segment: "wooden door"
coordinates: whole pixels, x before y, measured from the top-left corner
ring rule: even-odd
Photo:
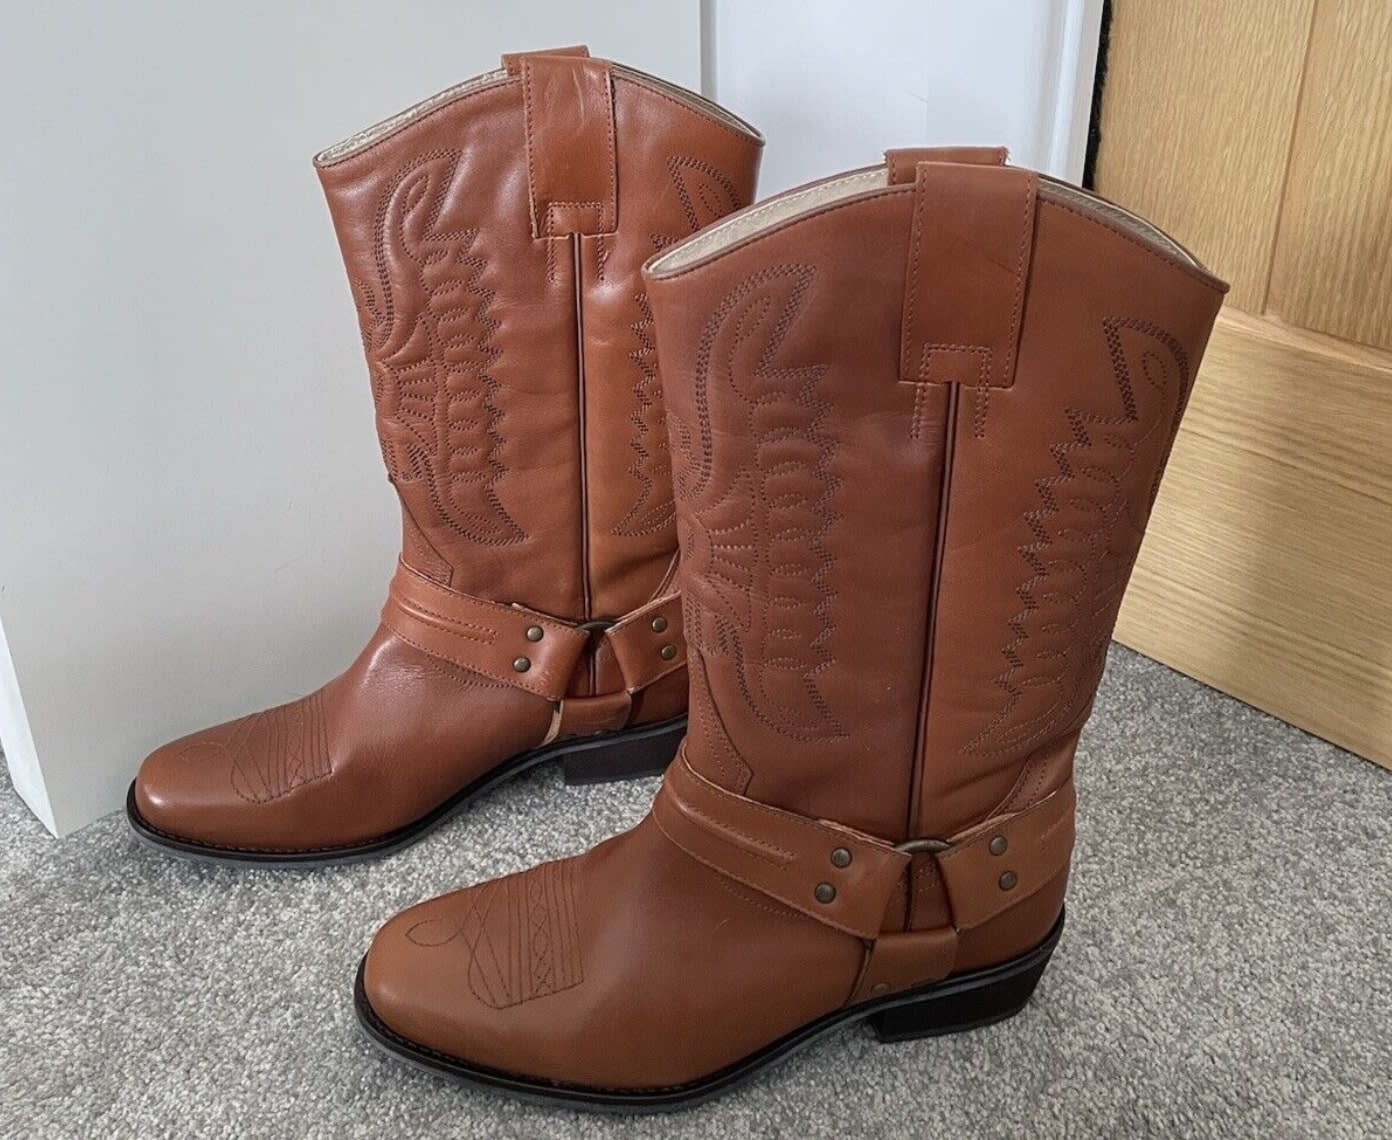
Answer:
[[[1158,222],[1233,285],[1216,327],[1118,625],[1117,638],[1127,645],[1380,763],[1392,767],[1392,3],[1376,0],[1114,0],[1095,182],[1099,192]]]

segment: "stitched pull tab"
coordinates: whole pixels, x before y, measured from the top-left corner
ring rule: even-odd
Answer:
[[[915,181],[915,171],[918,164],[924,162],[945,162],[984,165],[1004,165],[1009,154],[1005,147],[989,147],[955,146],[943,147],[896,148],[884,152],[890,184],[907,184]]]
[[[611,234],[617,227],[617,181],[612,76],[609,62],[578,55],[532,54],[523,56],[518,64],[523,86],[526,149],[533,238],[551,238],[575,234]]]
[[[585,45],[571,45],[556,48],[544,49],[528,52],[506,53],[502,54],[502,65],[508,75],[515,77],[520,75],[522,59],[534,56],[559,56],[590,57],[589,48]]]
[[[915,165],[915,197],[902,322],[901,379],[910,382],[948,383],[1005,388],[1012,386],[1033,242],[1038,180],[1037,173],[1003,165],[929,160]]]

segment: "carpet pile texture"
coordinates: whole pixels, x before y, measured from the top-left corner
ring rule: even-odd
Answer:
[[[0,1129],[4,1137],[483,1137],[1148,1137],[1392,1137],[1392,775],[1134,654],[1116,649],[1079,757],[1079,835],[1064,939],[1029,1009],[1008,1023],[951,1038],[880,1047],[863,1026],[824,1040],[730,1098],[683,1115],[622,1119],[543,1110],[464,1090],[389,1061],[359,1037],[351,1009],[352,974],[375,926],[396,910],[429,895],[583,848],[640,819],[657,781],[569,790],[552,767],[504,786],[413,850],[378,864],[315,873],[247,872],[176,862],[137,846],[115,815],[60,843],[46,836],[5,782],[0,784]]]

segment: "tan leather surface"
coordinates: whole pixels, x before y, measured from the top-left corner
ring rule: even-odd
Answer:
[[[589,59],[590,53],[587,45],[568,45],[559,47],[511,53],[503,53],[502,58],[503,69],[511,76],[519,76],[524,61],[540,56],[576,56]]]
[[[934,646],[913,827],[919,835],[957,830],[986,815],[1005,797],[1032,756],[1077,733],[1090,710],[1119,606],[1188,394],[1223,292],[1200,272],[1117,229],[1108,221],[1040,195],[1015,381],[1009,390],[960,387],[955,422],[947,429],[954,449],[949,510],[940,542]],[[1039,282],[1066,282],[1068,287],[1040,288]]]
[[[520,72],[523,94],[525,137],[532,232],[534,238],[553,238],[571,234],[604,234],[617,229],[618,204],[616,138],[612,71],[607,61],[542,54],[521,57]]]
[[[606,647],[623,693],[632,694],[685,667],[680,595],[662,594],[614,624],[591,627],[557,619],[518,604],[506,606],[461,594],[437,585],[402,562],[393,578],[381,622],[401,639],[420,651],[558,703],[568,693],[576,670],[587,655]]]
[[[957,958],[958,934],[949,926],[932,929],[881,934],[868,951],[862,971],[849,1001],[855,1003],[944,978],[951,973]]]
[[[685,668],[685,645],[680,594],[664,594],[635,610],[606,630],[602,636],[611,653],[623,686],[628,692],[636,692],[649,686],[666,676]]]
[[[616,730],[630,723],[632,719],[634,703],[631,695],[626,690],[602,695],[565,697],[554,708],[552,722],[545,742],[576,736],[584,736]]]
[[[399,638],[429,655],[556,702],[565,696],[575,669],[593,641],[591,632],[520,606],[507,606],[463,595],[437,585],[402,563],[390,585],[388,601],[382,611],[382,623]]]
[[[888,178],[891,184],[911,184],[916,180],[920,164],[931,162],[942,163],[1004,164],[1008,153],[1005,147],[993,147],[950,146],[942,147],[893,148],[884,152]]]
[[[863,958],[863,942],[779,905],[690,859],[648,820],[578,857],[548,864],[422,903],[397,915],[377,933],[368,956],[363,983],[377,1016],[393,1031],[439,1052],[508,1071],[603,1087],[649,1087],[685,1083],[843,1003]]]
[[[1038,178],[1033,172],[990,165],[929,161],[918,166],[904,303],[900,380],[911,382],[1006,388],[1012,386],[1033,240]],[[943,265],[952,266],[952,289],[943,289],[937,279]]]
[[[941,451],[942,408],[927,405],[916,420],[912,388],[897,381],[910,194],[886,191],[862,203],[849,229],[845,206],[784,225],[678,276],[651,279],[674,445],[693,724],[686,750],[693,767],[711,781],[762,801],[893,840],[905,835],[920,686],[917,670],[904,664],[922,657]]]
[[[588,496],[583,509],[588,528],[590,617],[617,618],[638,608],[660,591],[655,584],[671,569],[676,539],[664,397],[657,361],[651,307],[639,272],[644,262],[659,250],[754,199],[758,148],[730,125],[700,116],[665,93],[643,86],[637,78],[615,71],[615,121],[619,137],[617,177],[623,195],[618,233],[580,237],[576,261],[583,293],[585,332],[581,358],[584,417],[590,429],[586,456]]]
[[[977,928],[1040,889],[1067,870],[1074,842],[1075,795],[1072,780],[1018,813],[1001,814],[952,839],[952,847],[937,856],[938,869],[950,905],[953,925],[960,931]]]
[[[975,151],[896,158],[883,179],[857,179],[849,196],[776,211],[667,269],[659,257],[647,272],[672,445],[691,694],[689,735],[650,815],[635,829],[581,856],[425,903],[388,923],[371,946],[364,981],[373,1008],[393,1031],[460,1059],[536,1078],[626,1088],[685,1082],[729,1065],[810,1020],[852,1003],[1021,955],[1042,941],[1061,909],[1073,836],[1072,753],[1095,691],[1112,622],[1224,286],[1103,204],[1000,164],[1000,152]],[[956,339],[987,354],[985,371],[901,370],[907,312],[925,345]]]
[[[538,744],[550,726],[550,705],[543,699],[423,654],[381,627],[347,672],[308,697],[170,742],[145,759],[136,786],[137,807],[148,822],[169,834],[236,849],[291,852],[363,842],[418,818],[490,767],[490,757],[507,757]]]
[[[750,200],[762,140],[712,106],[575,48],[507,57],[504,71],[461,86],[326,152],[317,161],[358,313],[384,460],[403,507],[402,564],[374,640],[345,675],[304,700],[176,741],[147,758],[136,781],[136,806],[151,825],[179,838],[237,848],[308,851],[370,839],[406,825],[500,763],[549,739],[669,719],[686,709],[679,601],[670,598],[675,542],[664,416],[640,265],[657,247]],[[611,635],[576,628],[594,619],[622,622]],[[578,701],[558,716],[562,697]]]

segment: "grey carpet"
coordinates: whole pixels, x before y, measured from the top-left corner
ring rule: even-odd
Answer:
[[[537,1109],[466,1091],[392,1063],[359,1040],[350,1009],[350,977],[376,922],[428,894],[581,848],[639,819],[655,782],[575,790],[551,769],[507,786],[414,850],[378,865],[312,874],[241,873],[177,863],[135,846],[115,816],[60,844],[45,837],[6,784],[0,791],[0,1135],[21,1137],[864,1137],[1392,1137],[1392,775],[1128,652],[1117,649],[1079,763],[1081,820],[1067,931],[1031,1008],[1009,1023],[961,1036],[885,1048],[859,1028],[824,1041],[729,1099],[682,1116],[619,1121]]]

